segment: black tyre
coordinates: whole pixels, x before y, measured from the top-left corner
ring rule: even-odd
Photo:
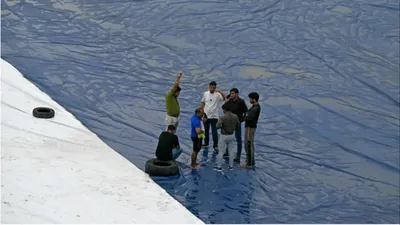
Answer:
[[[155,158],[156,159],[151,159],[146,162],[145,172],[149,174],[151,176],[174,176],[178,174],[179,172],[179,168],[177,162],[173,160],[169,161],[162,161]]]
[[[46,107],[36,107],[38,108],[34,108],[32,113],[34,117],[38,118],[42,118],[46,119],[53,118],[55,115],[55,111],[53,109]]]

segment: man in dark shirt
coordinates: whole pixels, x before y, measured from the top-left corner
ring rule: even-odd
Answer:
[[[168,125],[167,131],[163,131],[159,136],[159,140],[156,151],[156,155],[157,159],[164,161],[175,160],[179,157],[182,152],[182,149],[180,149],[178,137],[175,134],[176,129],[174,125]]]
[[[233,114],[237,115],[238,118],[241,124],[244,120],[245,114],[247,113],[248,109],[247,105],[243,99],[239,97],[239,90],[236,88],[231,88],[230,93],[227,97],[226,103],[224,104],[228,104],[230,109]],[[237,149],[236,156],[234,160],[234,162],[239,163],[240,163],[240,159],[242,148],[242,126],[240,125],[235,131],[235,137],[237,144]],[[224,157],[228,157],[228,151],[226,150]]]
[[[246,163],[241,166],[242,167],[247,168],[251,168],[255,165],[254,152],[254,138],[261,109],[261,108],[258,102],[259,98],[259,97],[258,93],[254,92],[253,92],[248,95],[250,103],[252,104],[252,106],[249,110],[245,119],[245,127],[246,131],[245,136],[245,143],[246,159]]]

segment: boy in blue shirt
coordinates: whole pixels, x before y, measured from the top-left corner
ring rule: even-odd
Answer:
[[[202,118],[204,115],[204,110],[201,108],[197,108],[194,115],[192,116],[191,121],[191,138],[193,145],[193,150],[191,158],[191,165],[192,169],[198,169],[200,168],[199,163],[196,162],[198,153],[201,149],[202,145],[202,141],[204,138],[204,131]]]

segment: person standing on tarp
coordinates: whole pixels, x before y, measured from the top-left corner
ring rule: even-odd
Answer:
[[[209,90],[203,93],[200,108],[204,109],[205,117],[206,118],[204,123],[205,133],[205,137],[203,146],[209,146],[209,136],[210,124],[211,126],[212,133],[213,139],[213,147],[215,152],[218,152],[218,134],[216,126],[219,116],[219,105],[225,100],[225,96],[223,92],[216,90],[217,84],[215,81],[209,82]]]
[[[195,162],[197,161],[197,156],[199,152],[201,150],[202,142],[203,138],[204,140],[204,130],[202,118],[204,114],[204,110],[201,108],[196,108],[195,112],[191,118],[191,138],[193,145],[193,151],[191,157],[191,168],[194,169],[198,169],[200,168],[199,163]]]
[[[234,134],[235,130],[240,126],[240,122],[237,116],[231,112],[231,110],[227,104],[224,104],[222,107],[224,114],[218,121],[216,127],[221,130],[221,135],[219,139],[219,146],[221,149],[225,149],[225,146],[228,150],[229,156],[229,165],[228,170],[233,170],[233,166],[235,154],[235,148],[233,147],[235,139]],[[218,171],[222,171],[223,152],[219,152],[217,156],[217,166],[213,168]]]
[[[184,73],[180,72],[174,84],[170,90],[167,93],[165,97],[166,111],[166,117],[165,119],[167,128],[168,130],[168,125],[173,125],[176,130],[179,124],[180,116],[180,107],[178,99],[181,89],[179,85],[180,78],[181,78],[183,74]]]
[[[249,101],[252,105],[253,106],[249,109],[245,118],[245,143],[246,159],[246,163],[240,166],[246,168],[251,168],[255,165],[254,150],[254,139],[261,108],[258,102],[259,100],[259,96],[257,92],[253,92],[248,95]]]
[[[236,88],[231,88],[230,93],[227,97],[226,103],[224,104],[229,104],[229,108],[230,108],[232,113],[236,115],[237,115],[241,124],[244,121],[245,115],[247,113],[248,109],[247,105],[243,99],[239,97],[239,90]],[[240,163],[240,159],[242,150],[242,129],[241,125],[235,130],[235,137],[237,144],[237,148],[236,157],[233,162]],[[222,156],[226,157],[228,156],[228,152],[229,151],[225,150],[226,151],[224,155]]]

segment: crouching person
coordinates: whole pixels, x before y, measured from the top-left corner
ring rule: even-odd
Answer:
[[[233,171],[233,164],[236,152],[236,148],[234,148],[235,138],[234,131],[240,127],[240,122],[238,116],[232,113],[231,109],[229,104],[224,104],[222,107],[224,114],[218,121],[216,125],[217,129],[221,129],[221,134],[218,143],[218,149],[227,149],[229,156],[229,165],[228,169]],[[217,158],[217,165],[214,169],[218,171],[222,171],[222,164],[224,152],[219,151]]]
[[[164,131],[160,134],[158,143],[156,151],[156,155],[157,159],[164,161],[175,160],[179,157],[182,152],[182,150],[180,147],[179,140],[177,136],[175,135],[176,129],[177,128],[173,125],[168,125],[167,130],[168,131]]]

